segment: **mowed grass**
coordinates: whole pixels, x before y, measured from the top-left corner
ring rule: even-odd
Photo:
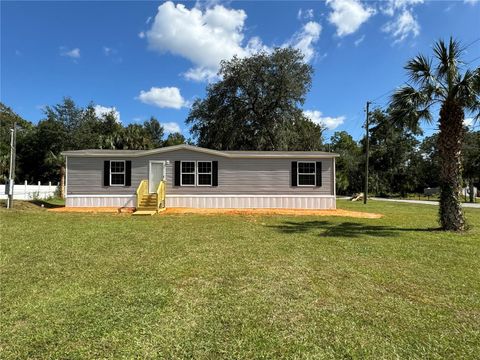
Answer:
[[[1,281],[0,358],[69,358],[142,358],[251,359],[255,358],[438,359],[478,358],[480,351],[480,209],[466,209],[471,228],[466,234],[436,232],[436,206],[372,202],[366,205],[339,200],[338,207],[386,214],[383,219],[365,219],[322,217],[165,215],[141,218],[125,215],[52,213],[45,210],[0,210],[1,232]]]

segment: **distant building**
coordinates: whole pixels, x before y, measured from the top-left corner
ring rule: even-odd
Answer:
[[[464,187],[462,190],[462,196],[469,197],[470,195],[470,187]],[[475,187],[473,187],[473,191],[474,197],[477,197],[478,195],[478,189]]]

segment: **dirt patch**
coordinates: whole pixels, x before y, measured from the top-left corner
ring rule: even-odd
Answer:
[[[341,209],[329,210],[313,210],[291,209],[208,209],[186,208],[167,208],[164,214],[193,214],[214,215],[218,214],[237,215],[283,215],[306,216],[337,216],[342,217],[365,218],[376,219],[384,216],[381,214],[351,211]]]
[[[13,205],[13,210],[23,211],[30,210],[43,210],[44,208],[42,206],[29,201],[14,200]],[[6,208],[6,201],[2,201],[1,203],[0,201],[0,208]]]
[[[162,214],[189,214],[212,215],[282,215],[305,216],[335,216],[342,217],[363,218],[376,219],[384,216],[381,214],[371,213],[343,210],[344,209],[328,210],[313,210],[291,209],[214,209],[192,208],[167,208]],[[49,209],[47,211],[58,212],[94,213],[132,213],[134,208],[99,207],[98,207],[62,207]]]

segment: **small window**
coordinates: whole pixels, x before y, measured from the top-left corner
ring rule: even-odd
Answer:
[[[113,186],[125,186],[125,161],[110,161],[110,185]]]
[[[315,186],[316,184],[316,166],[315,162],[298,162],[297,174],[298,178],[298,186]]]
[[[212,162],[210,161],[198,161],[197,164],[197,185],[200,186],[211,186],[212,184]]]
[[[194,186],[195,184],[195,162],[193,161],[182,161],[181,164],[181,186]]]

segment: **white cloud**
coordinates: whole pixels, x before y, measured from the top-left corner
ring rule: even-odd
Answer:
[[[382,27],[382,31],[390,34],[394,39],[394,44],[400,42],[401,42],[410,36],[414,38],[420,34],[420,25],[414,14],[413,9],[414,6],[424,3],[424,0],[389,0],[385,6],[381,7],[382,12],[394,18],[394,19],[388,22]]]
[[[415,37],[419,35],[420,31],[420,26],[418,22],[410,10],[404,9],[401,14],[397,16],[394,20],[387,23],[382,27],[382,31],[389,33],[395,40],[394,43],[400,42],[404,40],[409,36]]]
[[[297,19],[300,20],[310,20],[314,18],[314,11],[313,9],[309,9],[303,10],[304,9],[299,9],[297,15]]]
[[[220,61],[226,59],[231,59],[234,55],[243,56],[247,55],[247,51],[242,47],[244,22],[247,16],[243,10],[228,9],[221,5],[217,5],[204,11],[198,8],[187,9],[183,4],[175,5],[172,1],[167,1],[158,7],[158,11],[153,21],[152,28],[145,33],[150,48],[161,53],[169,52],[175,55],[179,55],[191,61],[196,67],[204,72],[216,72]],[[197,70],[197,74],[202,71]]]
[[[70,50],[65,47],[60,47],[60,55],[62,56],[69,57],[75,59],[76,59],[80,58],[80,49],[78,48],[70,49]]]
[[[173,133],[177,132],[181,133],[181,130],[179,125],[175,122],[168,122],[164,123],[161,123],[166,133]]]
[[[151,27],[148,31],[139,33],[139,37],[147,39],[149,48],[160,53],[169,53],[180,56],[189,60],[194,65],[184,73],[186,79],[198,81],[211,81],[216,79],[219,65],[222,60],[229,60],[234,56],[243,57],[262,51],[271,52],[273,48],[264,44],[259,37],[245,38],[244,31],[247,15],[244,10],[227,8],[218,4],[207,4],[205,10],[198,5],[191,9],[186,8],[183,4],[175,4],[171,1],[167,1],[158,7],[157,14],[151,22]],[[315,54],[313,46],[319,39],[321,27],[317,22],[309,21],[288,41],[281,46],[293,46],[300,50],[304,53],[306,60],[312,59]],[[313,11],[307,10],[305,16],[313,16]]]
[[[119,123],[121,122],[120,113],[116,108],[117,107],[107,107],[100,105],[96,105],[94,106],[95,114],[97,117],[101,117],[104,115],[111,113],[113,113],[115,117],[117,122]]]
[[[141,39],[145,38],[146,34],[145,36],[145,32],[141,31],[138,35],[140,39],[141,37]]]
[[[207,68],[195,67],[197,68],[192,68],[187,71],[183,74],[184,76],[187,80],[191,80],[199,82],[202,81],[206,81],[211,82],[218,79],[217,72],[213,70]]]
[[[321,112],[317,110],[305,110],[304,115],[313,122],[320,125],[325,126],[327,129],[332,130],[343,124],[346,118],[345,116],[332,117],[326,116],[322,116]]]
[[[365,37],[365,35],[362,35],[361,37],[356,40],[355,39],[354,45],[357,47],[364,41]]]
[[[293,39],[285,45],[289,45],[301,51],[304,56],[304,60],[307,62],[311,61],[315,55],[314,44],[319,40],[322,28],[320,24],[314,21],[310,21],[304,25],[301,31],[294,35]]]
[[[143,103],[153,105],[162,108],[170,108],[179,109],[187,105],[183,97],[181,96],[180,91],[177,87],[166,87],[160,88],[156,87],[152,87],[149,91],[142,90],[137,98]]]
[[[408,8],[410,8],[416,5],[421,4],[425,1],[423,0],[390,0],[383,3],[385,6],[381,7],[381,11],[386,14],[390,16],[393,16],[396,12],[397,11],[402,11]]]
[[[328,18],[329,22],[335,25],[337,29],[336,34],[341,37],[351,34],[357,31],[363,23],[365,23],[370,17],[376,13],[375,9],[364,5],[357,0],[327,0],[326,3],[334,10],[330,13]]]
[[[477,4],[480,0],[464,0],[464,3],[468,4],[473,5]]]

